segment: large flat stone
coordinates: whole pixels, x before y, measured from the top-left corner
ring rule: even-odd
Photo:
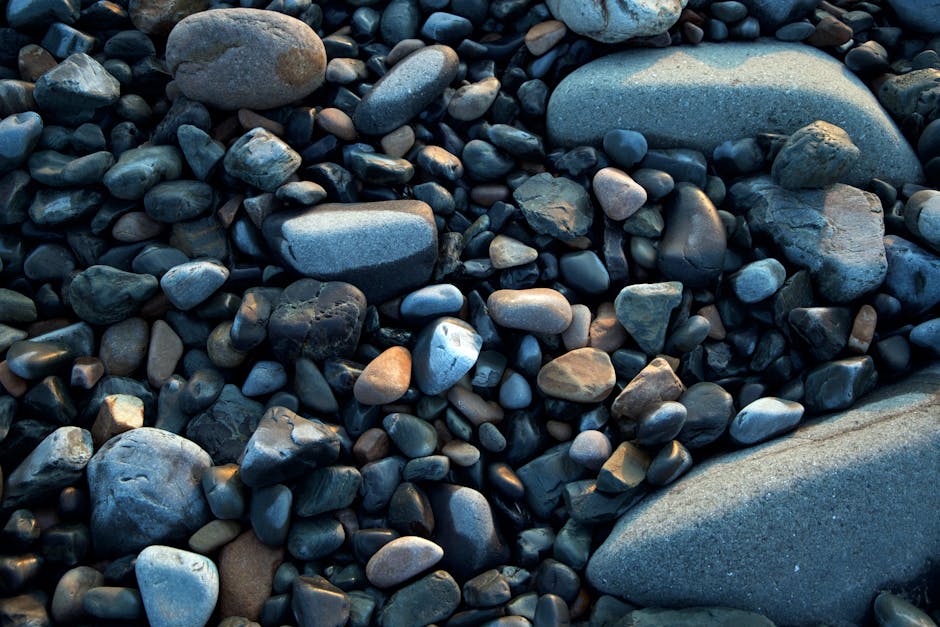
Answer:
[[[810,46],[762,40],[750,43],[703,44],[693,47],[630,50],[601,58],[578,69],[561,82],[550,99],[547,124],[551,143],[564,146],[600,145],[605,133],[615,128],[642,131],[653,148],[683,147],[700,149],[708,154],[722,141],[754,136],[760,132],[791,133],[815,120],[824,120],[844,128],[863,154],[844,182],[864,188],[873,176],[896,183],[922,181],[923,173],[916,155],[868,88],[838,61]]]
[[[636,604],[670,607],[727,606],[759,612],[781,625],[825,624],[835,627],[860,624],[878,591],[919,578],[940,554],[940,490],[940,362],[898,384],[882,389],[853,410],[806,424],[789,436],[704,463],[676,484],[646,499],[624,516],[592,558],[586,571],[589,582],[602,591],[620,596]]]

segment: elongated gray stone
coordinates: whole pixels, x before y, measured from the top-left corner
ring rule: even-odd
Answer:
[[[709,154],[723,141],[753,136],[763,132],[791,133],[819,119],[844,128],[863,155],[844,180],[864,188],[874,176],[896,184],[923,180],[923,172],[915,154],[869,89],[840,62],[809,46],[762,40],[758,42],[709,44],[680,48],[631,50],[599,59],[575,71],[560,83],[549,100],[547,126],[551,143],[568,147],[584,145],[600,146],[606,132],[619,128],[643,132],[651,147],[664,148],[679,147],[694,148]]]
[[[587,580],[602,592],[617,595],[641,606],[727,606],[762,613],[778,624],[861,625],[876,590],[917,579],[940,552],[940,493],[935,489],[940,476],[937,454],[940,439],[940,369],[940,362],[900,383],[875,392],[863,405],[826,419],[811,421],[787,437],[708,461],[669,488],[646,499],[622,517],[588,564]]]
[[[424,202],[412,200],[401,200],[370,203],[324,204],[296,212],[277,212],[264,221],[263,230],[269,245],[288,265],[301,274],[324,280],[341,280],[356,285],[365,293],[369,302],[376,304],[426,283],[430,277],[437,258],[437,230],[431,208]]]

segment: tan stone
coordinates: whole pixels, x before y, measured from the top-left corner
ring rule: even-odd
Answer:
[[[182,341],[167,323],[162,320],[156,320],[151,328],[150,341],[147,362],[147,374],[149,382],[154,388],[159,389],[173,374],[179,361],[183,354],[184,348]]]
[[[534,25],[527,32],[524,39],[525,45],[534,56],[541,56],[550,50],[566,36],[567,32],[567,28],[564,23],[558,20],[549,20]]]
[[[447,396],[449,402],[476,427],[488,422],[496,423],[502,421],[504,417],[504,411],[498,404],[492,401],[487,401],[473,391],[458,385],[449,390]]]
[[[365,366],[361,374],[354,384],[353,392],[357,401],[366,405],[382,405],[394,402],[403,396],[407,391],[411,382],[412,359],[407,347],[393,346],[382,353]]]
[[[92,438],[96,449],[113,437],[130,430],[142,427],[144,420],[144,406],[142,400],[134,396],[123,394],[113,394],[105,397],[101,405],[91,431]]]
[[[511,237],[503,235],[498,235],[490,242],[489,251],[490,261],[495,269],[504,269],[524,265],[536,260],[538,256],[537,250]]]
[[[601,402],[609,395],[616,383],[616,375],[608,354],[595,348],[581,348],[567,353],[544,365],[537,376],[537,386],[546,395],[576,402],[589,403]]]
[[[863,354],[867,353],[873,339],[875,330],[877,325],[877,311],[871,306],[866,304],[861,307],[855,318],[850,336],[847,345],[848,350],[856,354]]]
[[[93,388],[104,374],[104,366],[98,357],[85,356],[77,358],[73,364],[71,375],[71,385],[75,387],[81,387],[87,390]]]
[[[323,130],[345,141],[355,141],[357,134],[352,118],[340,109],[334,108],[325,108],[320,112],[316,118],[316,124]]]
[[[271,594],[275,572],[284,559],[284,549],[269,547],[258,540],[253,531],[249,530],[239,536],[221,549],[217,562],[220,579],[219,608],[221,617],[238,616],[257,621],[264,603]]]
[[[383,152],[388,155],[397,158],[401,158],[410,151],[414,144],[415,140],[415,134],[411,126],[404,125],[382,137],[380,143]]]
[[[590,324],[588,346],[610,353],[620,348],[625,342],[627,338],[627,332],[618,321],[613,303],[605,302],[598,306],[597,315]]]
[[[649,363],[623,390],[612,403],[611,410],[615,417],[631,420],[636,420],[647,410],[660,402],[677,400],[685,390],[685,386],[681,382],[668,361],[658,356]]]
[[[572,322],[562,334],[562,340],[566,349],[573,350],[586,347],[588,345],[591,322],[591,314],[590,310],[586,305],[580,304],[571,305],[572,315]]]

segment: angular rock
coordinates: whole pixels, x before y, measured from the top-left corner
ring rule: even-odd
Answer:
[[[935,420],[940,402],[940,366],[936,365],[898,384],[881,390],[855,409],[800,428],[790,437],[716,458],[699,466],[679,483],[680,488],[659,492],[627,512],[591,559],[587,571],[588,581],[600,590],[642,605],[697,606],[727,606],[761,613],[779,624],[862,624],[875,590],[919,577],[940,549],[940,523],[932,512],[936,511],[935,486],[940,477],[934,454],[940,442]],[[703,542],[703,538],[719,538],[723,541]],[[835,576],[843,584],[832,585]]]
[[[884,231],[884,216],[880,201],[874,194],[838,183],[823,190],[789,191],[775,185],[765,176],[734,184],[729,192],[735,207],[748,208],[748,225],[755,232],[768,234],[781,249],[790,262],[808,269],[822,295],[833,302],[848,302],[876,289],[884,282],[889,267],[885,256]]]
[[[427,283],[437,260],[437,230],[431,208],[422,201],[401,200],[367,203],[325,204],[297,212],[277,212],[264,221],[263,231],[270,247],[286,264],[301,274],[324,280],[339,280],[354,284],[363,291],[370,302],[379,303]],[[356,255],[348,254],[355,249]]]
[[[89,495],[91,502],[91,529],[96,550],[104,554],[121,554],[136,551],[150,544],[185,539],[208,521],[211,515],[200,486],[201,475],[212,464],[209,455],[193,442],[163,430],[145,427],[126,432],[111,439],[100,448],[88,464]]]
[[[615,43],[638,37],[658,35],[665,32],[676,23],[688,0],[631,0],[615,2],[604,0],[591,0],[584,2],[567,2],[563,0],[548,0],[547,5],[552,14],[575,32],[605,43]]]
[[[93,448],[91,435],[87,430],[72,426],[64,426],[54,431],[42,440],[39,444],[7,477],[2,493],[3,499],[2,504],[4,508],[14,508],[52,494],[78,481],[92,456]]]
[[[662,353],[671,313],[680,303],[682,298],[683,284],[677,281],[655,284],[635,284],[624,287],[618,295],[614,303],[617,319],[644,352],[653,355]]]
[[[153,627],[174,627],[183,625],[202,627],[208,622],[217,602],[219,590],[219,575],[214,563],[208,557],[166,546],[152,545],[140,552],[135,563],[135,574],[149,624]]]
[[[822,188],[840,181],[859,159],[860,153],[847,133],[842,129],[821,119],[794,132],[780,150],[772,165],[772,177],[785,189]]]
[[[554,177],[548,173],[541,173],[530,178],[513,192],[513,196],[530,226],[537,232],[563,240],[570,240],[583,235],[590,229],[593,219],[593,208],[587,191],[580,185],[565,177]]]
[[[427,395],[439,394],[449,389],[471,370],[476,363],[483,343],[482,338],[472,326],[457,318],[442,317],[426,325],[417,338],[412,355],[415,384]]]
[[[264,413],[264,406],[260,403],[246,398],[235,385],[225,384],[217,398],[209,408],[195,416],[186,426],[186,437],[205,449],[215,464],[233,463],[239,459],[247,442],[256,429]]]
[[[305,97],[321,86],[325,78],[326,54],[322,42],[312,28],[300,20],[278,12],[247,8],[228,8],[200,12],[185,18],[175,25],[167,40],[166,53],[167,66],[184,96],[223,109],[268,109],[285,105]]]
[[[36,83],[33,95],[41,112],[51,120],[70,125],[77,125],[91,120],[99,109],[112,105],[120,98],[120,83],[96,60],[84,53],[75,53],[42,75]]]
[[[69,301],[76,314],[83,320],[91,324],[102,325],[119,322],[129,317],[138,310],[143,303],[156,293],[158,286],[156,278],[150,275],[129,273],[104,265],[94,265],[76,275],[69,286]]]
[[[635,421],[648,410],[664,401],[677,401],[686,388],[673,370],[668,361],[660,357],[656,357],[634,377],[614,400],[611,406],[612,413],[617,417]]]
[[[548,109],[548,134],[553,144],[569,147],[587,145],[600,146],[607,131],[629,128],[644,134],[652,146],[694,148],[708,154],[727,139],[757,136],[765,132],[789,134],[816,120],[825,120],[842,128],[854,139],[862,155],[845,181],[864,188],[872,177],[899,184],[924,180],[917,156],[866,86],[834,58],[803,44],[763,41],[750,43],[726,43],[628,51],[608,56],[581,67],[562,81],[553,93]],[[664,103],[671,103],[671,115],[662,115]]]
[[[255,187],[267,192],[273,192],[288,180],[301,165],[301,156],[285,142],[264,128],[253,128],[243,135],[231,146],[224,157],[223,164],[227,173]]]

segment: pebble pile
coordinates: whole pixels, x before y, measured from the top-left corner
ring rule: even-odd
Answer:
[[[605,594],[610,570],[592,558],[625,512],[676,484],[696,463],[785,435],[806,420],[851,407],[880,383],[901,379],[940,356],[940,4],[915,0],[334,0],[228,4],[215,0],[8,0],[0,33],[0,625],[311,626],[556,626],[774,625],[758,612],[720,607],[664,609]],[[907,597],[872,588],[867,618],[882,626],[935,625],[937,596]],[[823,75],[839,89],[813,84]]]

